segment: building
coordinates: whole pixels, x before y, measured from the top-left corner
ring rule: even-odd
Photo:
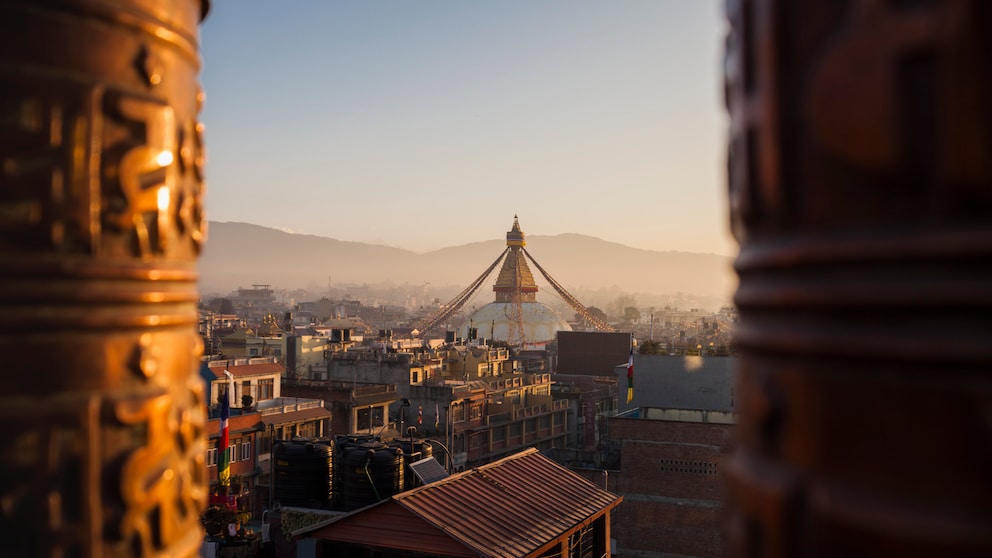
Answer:
[[[611,511],[621,503],[622,498],[598,487],[530,449],[493,463],[469,470],[393,496],[371,506],[292,531],[289,536],[298,540],[298,555],[348,557],[372,556],[409,557],[434,556],[466,557],[547,558],[569,556],[609,557],[611,553]]]
[[[551,374],[516,374],[452,386],[452,398],[447,416],[450,420],[450,431],[446,433],[454,466],[460,469],[478,466],[529,447],[545,450],[566,445],[568,425],[568,401],[554,398],[551,392]]]
[[[241,408],[245,401],[244,396],[251,396],[251,405],[260,404],[264,401],[280,397],[281,389],[281,378],[285,368],[274,358],[241,358],[237,359],[217,360],[206,362],[206,374],[201,370],[208,384],[208,402],[213,405],[226,390],[233,388],[229,401],[232,408]],[[231,377],[226,376],[225,371],[230,373]]]
[[[270,463],[269,458],[273,443],[278,440],[290,440],[298,437],[315,438],[329,435],[331,412],[325,408],[321,399],[280,398],[282,366],[271,359],[238,359],[206,362],[199,371],[207,386],[210,418],[206,426],[208,446],[205,462],[207,479],[217,479],[219,454],[222,449],[217,446],[220,434],[219,400],[233,388],[233,394],[230,399],[231,415],[228,424],[231,476],[237,479],[239,489],[232,492],[238,507],[255,516],[268,505],[270,494]],[[252,405],[243,405],[245,395],[252,396]],[[229,378],[225,371],[232,373]]]
[[[618,444],[621,457],[619,471],[610,475],[617,493],[623,495],[626,504],[616,511],[614,532],[618,554],[625,556],[670,556],[708,558],[723,556],[724,543],[723,522],[724,495],[722,468],[729,455],[736,418],[732,412],[643,407],[608,420],[611,440]]]
[[[634,354],[634,401],[619,398],[620,414],[607,420],[610,448],[619,451],[619,469],[610,473],[611,486],[625,498],[625,506],[617,512],[615,533],[619,554],[638,556],[675,556],[705,558],[721,556],[723,547],[723,465],[730,452],[730,441],[736,426],[733,357],[719,357],[642,355]],[[625,387],[627,370],[625,365],[617,369],[617,381]]]
[[[557,364],[556,371],[560,374],[602,376],[611,375],[617,364],[627,362],[634,340],[630,333],[618,332],[581,332],[561,331],[557,337]]]

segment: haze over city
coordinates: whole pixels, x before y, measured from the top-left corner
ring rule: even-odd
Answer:
[[[514,214],[520,214],[529,235],[583,234],[641,249],[734,255],[737,247],[727,232],[725,194],[725,113],[722,103],[721,1],[655,0],[596,2],[571,0],[476,2],[425,0],[414,2],[271,2],[218,0],[202,28],[204,107],[208,152],[207,212],[211,221],[237,221],[342,240],[381,244],[418,252],[500,238]]]

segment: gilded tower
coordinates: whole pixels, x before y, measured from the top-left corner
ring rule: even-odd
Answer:
[[[538,289],[533,275],[528,265],[522,249],[526,244],[523,233],[520,228],[518,219],[515,214],[511,230],[506,233],[506,243],[508,250],[493,288],[496,295],[495,302],[535,302]]]

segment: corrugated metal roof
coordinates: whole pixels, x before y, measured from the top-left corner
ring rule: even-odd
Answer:
[[[424,528],[425,522],[469,550],[469,554],[455,554],[448,548],[448,555],[507,557],[528,556],[620,503],[622,499],[562,467],[531,448],[501,460],[395,496],[390,500],[355,512],[338,521],[321,526],[310,536],[330,540],[346,540],[360,545],[375,541],[375,546],[431,552],[437,552],[432,546],[411,546],[410,531]],[[402,507],[409,515],[389,513],[389,521],[377,521],[384,512],[370,512],[387,504]],[[351,538],[359,524],[369,529],[370,539]]]

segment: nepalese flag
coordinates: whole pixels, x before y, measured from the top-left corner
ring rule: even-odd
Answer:
[[[423,410],[422,405],[418,405],[418,424],[422,426],[423,420]]]
[[[218,444],[218,481],[221,486],[228,486],[230,479],[229,433],[228,427],[230,412],[229,392],[225,389],[224,394],[221,400],[220,419],[220,436]]]
[[[634,372],[633,355],[633,349],[631,348],[627,365],[627,381],[628,385],[627,394],[627,403],[631,402],[633,398],[633,376]]]

